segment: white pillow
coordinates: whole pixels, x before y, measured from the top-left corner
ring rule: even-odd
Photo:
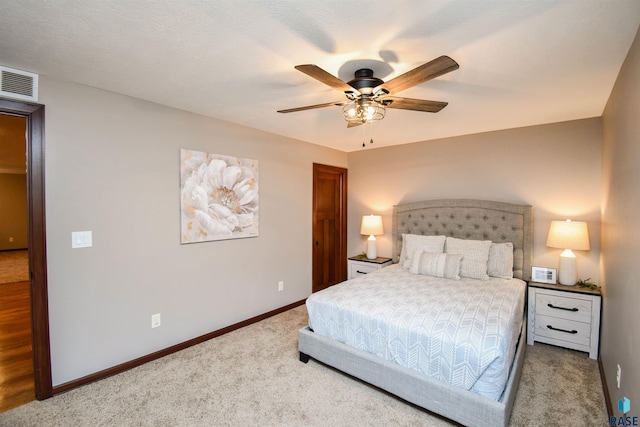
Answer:
[[[410,273],[450,279],[459,280],[460,267],[462,256],[457,254],[434,253],[423,251],[419,251],[414,254],[411,266],[409,270]]]
[[[412,258],[415,253],[420,250],[428,252],[439,253],[443,253],[446,236],[429,236],[409,234],[402,233],[402,237],[403,241],[400,259],[399,261],[401,265],[408,268],[411,266]]]
[[[488,280],[487,267],[490,247],[492,243],[490,240],[483,241],[477,240],[469,240],[459,239],[451,237],[446,237],[445,252],[449,254],[459,254],[463,256],[461,261],[460,276],[470,278],[484,280]]]
[[[513,278],[513,245],[510,241],[506,243],[493,243],[490,247],[487,269],[488,276],[509,279]]]

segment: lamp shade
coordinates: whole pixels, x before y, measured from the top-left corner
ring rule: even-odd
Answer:
[[[383,228],[382,217],[378,215],[366,215],[362,217],[361,230],[361,235],[383,235]]]
[[[589,250],[590,248],[588,230],[586,222],[566,220],[567,221],[558,221],[552,221],[550,225],[546,246],[556,248],[578,250]]]

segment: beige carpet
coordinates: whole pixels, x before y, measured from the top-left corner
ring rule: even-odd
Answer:
[[[314,361],[304,364],[298,361],[297,330],[306,324],[306,310],[302,306],[242,329],[110,378],[71,391],[40,402],[32,402],[0,415],[1,426],[269,426],[450,426],[449,422]],[[589,359],[586,354],[540,344],[527,347],[523,372],[510,426],[608,426],[604,400],[596,361]]]

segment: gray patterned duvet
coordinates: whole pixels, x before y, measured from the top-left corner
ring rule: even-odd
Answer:
[[[476,393],[493,400],[499,400],[506,384],[523,320],[526,283],[518,279],[502,279],[478,280],[470,279],[452,280],[412,274],[398,263],[364,276],[344,282],[311,295],[306,301],[310,328],[316,333],[422,373],[434,378]]]

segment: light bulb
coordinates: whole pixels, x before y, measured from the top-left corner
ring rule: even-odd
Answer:
[[[371,106],[368,106],[366,116],[368,120],[370,120],[372,119],[375,112],[375,108]]]

